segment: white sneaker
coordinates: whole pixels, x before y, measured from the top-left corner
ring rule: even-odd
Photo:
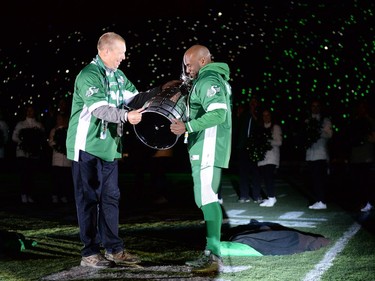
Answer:
[[[34,203],[34,201],[32,197],[31,196],[27,196],[27,202],[30,203]]]
[[[60,198],[61,202],[65,204],[66,203],[68,203],[68,201],[66,197],[64,196]]]
[[[273,207],[276,202],[277,201],[275,197],[269,197],[269,198],[264,200],[259,206],[264,207]]]
[[[373,207],[368,201],[365,207],[361,209],[361,212],[369,212]]]
[[[57,195],[53,195],[52,198],[52,203],[56,204],[57,202],[58,204],[58,196]]]
[[[314,210],[322,209],[326,209],[327,207],[327,205],[320,201],[313,204],[314,205],[309,206],[309,209],[316,209]]]

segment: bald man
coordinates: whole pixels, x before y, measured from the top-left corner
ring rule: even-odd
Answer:
[[[231,117],[232,97],[229,82],[229,68],[226,63],[212,62],[210,51],[203,45],[194,45],[185,52],[183,59],[186,73],[194,80],[188,99],[188,119],[185,123],[174,118],[170,127],[172,132],[177,135],[187,134],[187,143],[191,166],[194,185],[194,196],[196,205],[202,210],[206,226],[206,247],[201,257],[194,261],[185,262],[192,267],[192,272],[199,273],[218,273],[222,264],[220,247],[222,216],[222,211],[218,199],[218,192],[220,184],[222,168],[228,168],[231,150],[232,121]]]

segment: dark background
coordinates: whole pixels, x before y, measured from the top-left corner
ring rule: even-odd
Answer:
[[[239,106],[246,104],[254,94],[260,99],[263,105],[272,108],[277,122],[281,124],[284,138],[282,159],[286,160],[301,157],[296,140],[312,99],[319,98],[324,104],[325,113],[331,117],[334,127],[333,148],[338,148],[347,124],[357,103],[366,98],[370,108],[375,108],[374,81],[374,41],[375,35],[373,21],[375,10],[373,1],[306,1],[259,1],[217,1],[152,1],[140,0],[132,2],[118,1],[96,3],[84,1],[9,1],[2,4],[0,59],[0,88],[1,108],[11,127],[20,119],[24,106],[29,103],[36,104],[43,120],[57,105],[57,101],[62,97],[70,99],[73,91],[74,80],[80,69],[96,55],[96,44],[100,35],[107,31],[116,31],[127,40],[127,58],[120,67],[140,91],[180,77],[183,52],[190,46],[197,43],[205,45],[210,49],[215,61],[222,61],[229,64],[231,71],[231,83],[233,90],[234,114]]]

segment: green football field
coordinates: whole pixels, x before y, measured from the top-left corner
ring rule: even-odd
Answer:
[[[0,281],[21,280],[181,280],[353,280],[375,280],[375,241],[374,212],[362,213],[355,208],[350,208],[350,195],[334,196],[341,187],[336,185],[343,182],[342,177],[331,178],[331,196],[326,210],[309,210],[308,205],[308,193],[304,179],[299,172],[292,173],[280,171],[277,175],[277,204],[271,208],[261,207],[253,202],[241,204],[237,202],[237,187],[238,179],[235,174],[228,172],[223,175],[222,186],[224,220],[223,225],[223,245],[231,245],[227,235],[237,227],[247,224],[252,221],[276,223],[288,228],[316,235],[329,239],[329,244],[318,249],[283,255],[253,255],[248,252],[236,253],[228,250],[223,258],[225,266],[219,276],[205,276],[193,275],[184,262],[199,255],[204,246],[205,240],[201,212],[194,206],[190,173],[168,173],[169,184],[166,195],[168,202],[159,205],[153,202],[155,191],[146,173],[144,187],[137,185],[134,174],[120,173],[120,186],[122,194],[120,220],[120,233],[128,250],[139,255],[142,259],[142,264],[138,267],[120,267],[102,270],[83,268],[79,266],[80,258],[79,253],[81,246],[73,202],[66,204],[50,204],[50,177],[47,172],[38,176],[39,185],[37,203],[30,205],[20,204],[14,173],[1,174],[0,202],[2,206],[0,212],[0,230],[24,235],[26,249],[21,251],[15,247],[14,252],[1,255],[0,264]]]

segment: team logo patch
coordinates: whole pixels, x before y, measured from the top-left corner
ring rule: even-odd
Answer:
[[[214,85],[210,87],[207,91],[207,97],[211,97],[215,95],[215,94],[220,92],[220,87],[216,85]]]
[[[86,96],[89,97],[93,95],[99,91],[99,88],[95,87],[89,87],[89,88],[86,92]]]

